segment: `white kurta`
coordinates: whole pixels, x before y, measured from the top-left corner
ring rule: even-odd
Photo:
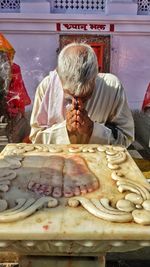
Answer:
[[[94,122],[94,127],[89,143],[98,144],[120,144],[127,147],[134,141],[134,124],[130,109],[129,108],[123,87],[117,77],[108,73],[99,73],[96,79],[96,87],[94,84],[93,93],[85,107],[91,120]],[[58,74],[57,74],[56,70],[51,72],[47,77],[45,77],[38,87],[36,92],[31,119],[31,128],[30,139],[32,143],[55,144],[69,144],[70,142],[66,126],[64,99],[64,94]],[[107,122],[116,124],[118,136],[115,140],[111,130],[104,125]]]

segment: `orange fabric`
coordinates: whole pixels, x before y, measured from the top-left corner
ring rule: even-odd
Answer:
[[[3,51],[7,53],[10,60],[12,61],[14,57],[15,51],[13,47],[9,42],[3,35],[3,34],[0,33],[0,51]]]

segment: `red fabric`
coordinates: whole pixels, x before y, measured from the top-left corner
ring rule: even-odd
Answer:
[[[27,136],[21,141],[24,143],[32,143],[30,139],[29,140],[29,136]]]
[[[142,107],[143,112],[144,111],[148,108],[150,108],[150,83],[149,83],[146,93],[144,99]]]
[[[25,109],[25,106],[30,104],[31,102],[31,101],[26,89],[22,78],[20,66],[14,63],[12,65],[12,79],[10,84],[9,91],[6,97],[7,106],[6,104],[7,112],[10,117],[16,117],[18,113],[24,113]]]
[[[1,32],[0,34],[0,51],[6,52],[7,53],[10,60],[12,61],[14,57],[15,51],[13,47],[9,42],[4,36]]]

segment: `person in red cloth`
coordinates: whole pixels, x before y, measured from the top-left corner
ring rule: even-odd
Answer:
[[[14,63],[13,62],[11,69],[12,72],[11,73],[12,77],[7,95],[6,96],[6,105],[7,111],[10,117],[16,117],[18,113],[19,113],[23,114],[25,111],[25,106],[30,104],[31,102],[31,101],[27,92],[22,78],[20,66]]]
[[[146,112],[146,113],[150,114],[150,83],[149,83],[146,93],[144,99],[142,107],[142,111]]]
[[[21,114],[23,114],[25,110],[25,106],[30,104],[31,102],[30,98],[25,87],[25,85],[22,78],[20,66],[15,63],[13,63],[13,60],[15,52],[14,48],[12,46],[5,37],[1,34],[0,35],[0,52],[1,56],[0,67],[1,88],[2,86],[2,80],[3,82],[3,91],[1,92],[1,96],[3,96],[3,101],[7,103],[5,103],[6,113],[9,118],[16,117]]]
[[[0,112],[0,122],[8,122],[8,128],[9,136],[16,136],[8,139],[12,142],[19,142],[26,137],[27,121],[24,115],[25,111],[25,106],[30,104],[31,102],[30,98],[27,92],[22,76],[20,66],[13,62],[15,51],[11,44],[9,42],[4,36],[4,35],[0,33],[0,107],[1,105]],[[20,137],[15,137],[18,135]]]

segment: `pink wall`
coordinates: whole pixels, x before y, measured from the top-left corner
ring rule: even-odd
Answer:
[[[6,37],[11,43],[14,47],[16,51],[14,62],[20,65],[22,73],[23,78],[28,92],[33,103],[34,96],[36,88],[40,81],[48,74],[50,70],[52,70],[56,67],[57,61],[57,55],[56,50],[59,46],[58,35],[52,35],[32,34],[5,34]],[[31,109],[31,107],[27,107],[27,109]]]
[[[150,36],[128,35],[122,36],[115,36],[112,38],[111,59],[111,72],[117,75],[121,80],[125,88],[129,103],[132,109],[141,109],[142,104],[147,87],[150,81]]]
[[[111,35],[111,72],[117,75],[123,83],[127,96],[129,104],[131,109],[141,109],[142,104],[147,87],[150,80],[150,21],[146,16],[134,16],[129,18],[126,16],[112,16],[114,17],[101,16],[101,22],[98,15],[92,16],[55,15],[49,14],[50,15],[9,14],[1,14],[0,21],[0,30],[8,39],[16,49],[15,62],[20,65],[25,84],[33,103],[35,91],[37,86],[43,77],[47,75],[49,71],[55,68],[57,64],[57,55],[56,51],[59,46],[59,34],[66,34],[88,34]],[[64,23],[93,23],[106,24],[106,31],[96,32],[90,32],[82,30],[68,30],[63,27]],[[59,32],[56,25],[61,23],[62,31]],[[110,25],[114,25],[114,31],[110,31]],[[32,105],[26,108],[28,109],[32,109]]]

